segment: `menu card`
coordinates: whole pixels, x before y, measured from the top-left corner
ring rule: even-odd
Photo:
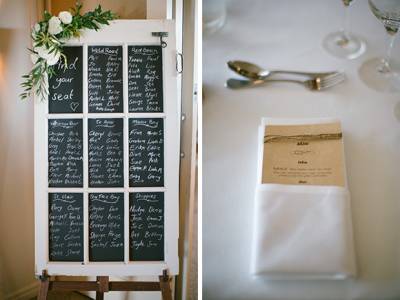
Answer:
[[[262,170],[262,183],[292,184],[297,185],[318,185],[341,186],[345,186],[343,146],[341,128],[340,123],[335,123],[304,125],[266,125],[264,133],[264,142]]]

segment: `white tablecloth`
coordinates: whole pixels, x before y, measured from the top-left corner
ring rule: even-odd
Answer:
[[[367,41],[367,52],[359,58],[351,61],[337,59],[326,53],[321,43],[325,35],[339,28],[343,11],[341,1],[313,0],[289,1],[258,0],[248,1],[229,1],[227,22],[224,28],[211,36],[205,36],[203,42],[203,82],[204,86],[203,117],[203,299],[400,299],[400,117],[394,112],[399,109],[400,94],[383,94],[367,88],[358,76],[358,69],[364,60],[384,53],[386,37],[383,26],[370,12],[366,0],[355,1],[351,11],[352,29]],[[249,273],[252,235],[252,218],[256,177],[257,143],[257,127],[262,117],[300,118],[305,117],[337,117],[342,120],[349,187],[352,199],[353,219],[359,278],[345,281],[268,281],[253,278]],[[340,69],[346,72],[348,80],[335,88],[322,92],[311,92],[294,84],[275,84],[258,88],[235,91],[224,88],[225,79],[234,75],[226,66],[226,61],[232,59],[248,60],[273,69],[326,70]],[[400,37],[393,52],[400,59]]]

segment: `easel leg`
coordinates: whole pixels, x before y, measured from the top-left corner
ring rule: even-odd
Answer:
[[[96,291],[96,300],[104,300],[104,292],[108,292],[109,290],[109,277],[107,276],[97,276],[96,280],[100,290]]]
[[[102,292],[96,291],[96,300],[104,300],[104,293]]]
[[[37,299],[40,300],[46,300],[49,288],[49,277],[47,274],[46,270],[43,270],[42,274],[40,277],[40,281],[41,281],[39,289],[39,291]]]
[[[163,300],[172,300],[172,294],[170,282],[170,278],[168,275],[167,270],[164,270],[163,272],[163,276],[159,276],[160,286],[161,291]]]

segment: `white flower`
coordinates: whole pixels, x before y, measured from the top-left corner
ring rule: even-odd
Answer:
[[[39,32],[41,28],[41,27],[39,23],[36,23],[33,28],[35,33]]]
[[[59,18],[55,16],[51,17],[48,23],[48,32],[53,35],[56,35],[62,31],[61,22]]]
[[[35,47],[34,50],[37,54],[40,57],[46,60],[46,61],[48,65],[55,65],[58,61],[60,57],[61,53],[59,50],[54,51],[51,53],[49,52],[51,51],[44,46],[39,46],[41,47]]]
[[[67,11],[61,11],[58,16],[62,23],[66,24],[70,24],[72,21],[72,17],[71,13],[70,13]]]
[[[36,53],[32,53],[30,56],[31,60],[33,64],[36,64],[37,60],[38,62],[39,57]]]
[[[32,27],[31,36],[34,40],[35,39],[37,34],[40,32],[41,28],[40,24],[38,23],[37,23]]]
[[[49,55],[49,51],[45,46],[41,46],[39,47],[35,47],[34,50],[40,57],[46,60],[49,58],[50,54]]]
[[[56,51],[52,53],[51,53],[47,59],[47,64],[51,66],[51,65],[55,65],[58,61],[60,57],[60,51]]]

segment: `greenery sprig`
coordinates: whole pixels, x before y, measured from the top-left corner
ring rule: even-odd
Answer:
[[[55,74],[55,66],[61,58],[65,69],[67,66],[67,58],[62,52],[64,46],[66,41],[74,37],[79,37],[82,29],[88,29],[99,30],[102,25],[108,25],[110,21],[116,19],[117,15],[110,11],[103,11],[100,5],[93,10],[82,15],[81,12],[82,4],[76,4],[76,7],[71,9],[71,12],[67,11],[60,12],[58,16],[53,16],[45,10],[43,20],[35,24],[32,29],[31,35],[33,42],[33,49],[28,49],[31,53],[31,60],[34,65],[30,73],[22,76],[24,80],[21,85],[25,91],[19,95],[22,100],[28,98],[33,94],[43,101],[47,99],[49,91],[49,87],[48,82],[49,78]]]

